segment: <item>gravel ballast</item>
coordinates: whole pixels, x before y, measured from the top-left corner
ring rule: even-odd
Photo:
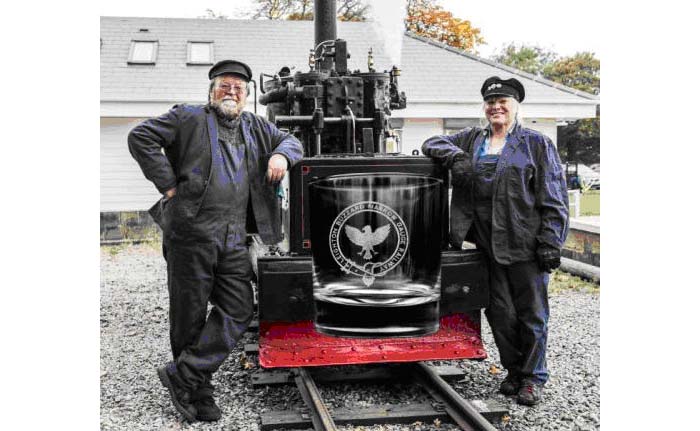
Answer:
[[[137,245],[101,247],[100,321],[101,331],[100,361],[101,409],[100,414],[101,430],[260,430],[260,413],[303,405],[295,386],[252,388],[250,373],[259,370],[255,357],[245,357],[242,344],[253,341],[249,333],[215,375],[216,398],[223,411],[223,418],[215,423],[187,423],[175,410],[164,387],[159,382],[155,369],[171,359],[168,337],[168,298],[164,262],[158,243],[145,243]],[[447,361],[434,363],[457,365],[465,371],[465,379],[451,384],[465,399],[495,399],[506,406],[510,415],[495,426],[501,430],[599,430],[600,407],[599,324],[599,296],[596,289],[560,274],[557,284],[550,283],[550,321],[547,359],[551,377],[543,392],[543,402],[532,408],[518,405],[513,397],[505,397],[498,393],[498,385],[504,377],[490,330],[484,318],[482,334],[489,357],[483,361]],[[411,402],[421,396],[414,386],[404,384],[386,385],[319,385],[325,402],[332,407],[368,407],[374,404],[398,404]],[[442,423],[415,423],[410,425],[340,426],[342,430],[390,431],[397,430],[456,430],[454,425]]]

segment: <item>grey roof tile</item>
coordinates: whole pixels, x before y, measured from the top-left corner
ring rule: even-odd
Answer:
[[[304,21],[229,20],[153,18],[101,17],[101,101],[146,101],[205,102],[208,85],[207,72],[211,66],[187,65],[187,41],[214,41],[214,62],[227,58],[236,58],[248,63],[256,77],[262,72],[273,73],[283,66],[296,67],[296,70],[308,71],[307,59],[314,40],[313,22]],[[526,103],[598,103],[598,97],[569,88],[408,33],[403,38],[400,86],[406,93],[409,102],[458,103],[477,102],[481,100],[479,90],[483,81],[489,76],[518,77],[526,88]],[[379,70],[389,70],[392,65],[381,40],[369,22],[338,22],[338,37],[347,40],[351,56],[347,63],[350,69],[367,70],[367,50],[373,49],[375,67]],[[127,65],[131,40],[146,40],[158,40],[158,57],[155,65]]]

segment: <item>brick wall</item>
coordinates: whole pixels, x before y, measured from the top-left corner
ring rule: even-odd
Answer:
[[[594,228],[588,228],[585,226],[577,226],[573,224],[570,228],[569,233],[562,252],[562,256],[595,266],[600,267],[600,237],[599,230]]]

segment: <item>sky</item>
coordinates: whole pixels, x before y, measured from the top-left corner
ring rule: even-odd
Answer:
[[[551,50],[562,56],[569,56],[581,51],[592,51],[599,57],[599,32],[596,28],[599,12],[599,0],[590,0],[584,3],[580,2],[545,0],[534,2],[512,1],[508,0],[498,1],[437,0],[440,4],[458,18],[470,20],[473,26],[481,29],[482,35],[488,44],[478,46],[478,53],[483,57],[489,57],[509,42],[523,43],[540,46]],[[232,18],[240,18],[253,8],[252,0],[202,0],[198,1],[138,0],[123,0],[119,1],[100,2],[100,15],[105,16],[174,17],[187,18],[194,18],[205,15],[207,8]]]

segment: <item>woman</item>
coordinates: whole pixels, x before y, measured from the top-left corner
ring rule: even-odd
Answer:
[[[484,82],[481,91],[484,101],[484,112],[488,125],[485,129],[477,128],[465,129],[453,135],[432,137],[423,143],[423,153],[451,169],[453,189],[451,209],[451,244],[461,249],[464,239],[472,240],[487,256],[490,281],[490,301],[486,316],[492,329],[503,367],[509,371],[499,390],[505,395],[516,395],[519,404],[534,405],[540,400],[542,388],[549,377],[545,359],[549,310],[547,292],[550,271],[560,265],[560,251],[568,231],[568,199],[565,181],[557,151],[550,139],[539,132],[522,127],[517,118],[525,93],[522,84],[515,78],[504,80],[493,76]]]

